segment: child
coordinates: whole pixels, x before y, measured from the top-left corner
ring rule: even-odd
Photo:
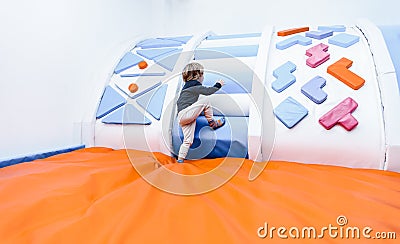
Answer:
[[[209,101],[205,98],[199,99],[200,94],[208,96],[219,90],[224,84],[224,80],[218,80],[213,87],[206,87],[202,85],[204,79],[203,72],[204,68],[201,64],[193,62],[186,65],[182,72],[182,77],[185,84],[177,101],[178,114],[177,118],[183,132],[184,137],[182,145],[180,147],[178,158],[178,163],[183,163],[184,160],[193,142],[196,123],[196,119],[203,111],[211,129],[217,129],[225,124],[225,119],[223,118],[216,120],[213,119],[213,112]]]

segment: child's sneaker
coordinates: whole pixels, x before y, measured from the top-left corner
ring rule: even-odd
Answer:
[[[223,118],[221,118],[217,120],[212,119],[212,120],[208,122],[210,127],[215,130],[221,127],[225,124],[225,118],[221,117]]]
[[[177,162],[179,163],[183,163],[185,161],[182,159],[178,159]]]

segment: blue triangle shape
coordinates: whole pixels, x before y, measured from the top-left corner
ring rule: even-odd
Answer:
[[[182,44],[182,42],[171,40],[156,38],[152,38],[154,39],[147,39],[137,44],[136,47],[140,47],[143,49],[151,48],[170,47],[174,47],[181,46]]]
[[[107,86],[104,91],[96,114],[96,119],[98,119],[104,116],[122,106],[126,103],[126,99],[122,96],[110,86]]]
[[[180,48],[176,50],[156,57],[155,56],[154,60],[157,64],[170,71],[172,71],[173,70],[178,59],[182,50],[181,48]]]
[[[178,37],[166,37],[161,39],[163,39],[172,40],[184,43],[186,43],[194,36],[182,36]]]
[[[170,52],[175,51],[178,49],[176,48],[164,48],[160,49],[147,49],[137,50],[137,54],[138,54],[148,59],[152,60],[156,57]]]
[[[144,60],[139,56],[130,52],[129,52],[125,54],[116,67],[114,72],[117,74],[136,65],[140,62]]]
[[[165,97],[167,90],[168,86],[169,85],[165,84],[156,89],[151,92],[145,94],[136,100],[137,103],[144,109],[154,117],[155,119],[160,120],[163,106],[164,104]]]
[[[126,105],[118,109],[104,118],[101,122],[108,124],[132,124],[147,125],[151,124],[151,122],[147,117],[131,104],[126,104]]]

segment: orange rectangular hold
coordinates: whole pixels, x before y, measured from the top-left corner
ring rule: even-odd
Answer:
[[[309,27],[302,27],[298,28],[295,28],[284,30],[277,32],[277,35],[280,36],[286,36],[294,34],[303,32],[308,31],[309,31]]]

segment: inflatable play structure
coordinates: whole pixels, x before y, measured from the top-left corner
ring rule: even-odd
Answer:
[[[81,124],[81,146],[0,162],[0,237],[1,243],[160,243],[168,242],[187,243],[245,243],[291,241],[310,243],[317,241],[339,242],[348,239],[362,243],[367,239],[385,239],[389,243],[400,236],[400,174],[400,26],[377,26],[367,20],[361,20],[352,26],[295,26],[291,29],[279,29],[267,25],[262,32],[220,35],[211,31],[178,36],[153,36],[133,40],[112,62],[107,76],[100,79],[98,88],[94,88],[92,101]],[[176,120],[176,101],[183,84],[180,73],[188,62],[200,62],[205,68],[204,86],[212,86],[217,79],[223,79],[226,85],[209,97],[216,117],[225,116],[227,123],[218,130],[211,130],[202,114],[196,121],[195,140],[184,164],[177,163],[175,157],[183,137]],[[165,169],[180,175],[203,175],[214,171],[217,179],[224,177],[217,168],[230,169],[241,163],[230,179],[219,187],[200,194],[184,195],[160,190],[144,179],[144,175],[154,180],[187,189],[193,187],[181,179],[162,173]],[[261,174],[249,181],[249,176],[256,165],[262,165]],[[335,228],[332,233],[325,231],[328,226]]]
[[[126,148],[176,155],[182,140],[182,133],[176,121],[176,101],[183,84],[180,74],[186,63],[196,61],[205,67],[205,85],[212,86],[217,79],[225,79],[226,85],[210,98],[218,116],[225,116],[228,125],[216,131],[208,130],[206,120],[202,116],[198,118],[194,143],[188,155],[190,159],[229,157],[246,158],[259,162],[270,160],[291,161],[352,167],[400,171],[400,118],[396,112],[400,104],[397,57],[399,49],[396,43],[398,36],[396,27],[378,27],[367,21],[361,21],[355,26],[321,26],[298,28],[276,32],[273,27],[267,26],[262,33],[253,33],[229,35],[218,35],[211,32],[175,37],[156,37],[137,40],[113,67],[112,74],[106,79],[104,91],[92,108],[85,122],[83,144],[121,149]],[[133,83],[139,88],[132,93],[128,87]],[[148,68],[141,69],[138,64],[146,62]]]

